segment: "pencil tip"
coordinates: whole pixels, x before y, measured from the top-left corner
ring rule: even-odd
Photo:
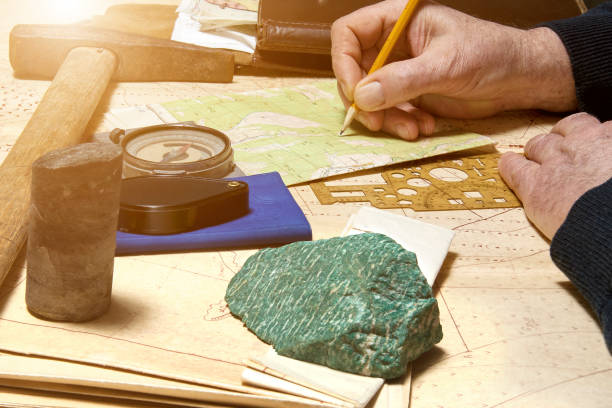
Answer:
[[[340,135],[341,136],[347,128],[348,128],[356,114],[357,113],[355,105],[351,105],[347,111],[343,124],[341,128]]]

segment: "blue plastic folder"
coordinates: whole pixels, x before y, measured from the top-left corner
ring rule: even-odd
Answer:
[[[312,240],[312,233],[309,223],[277,172],[234,178],[249,183],[249,203],[250,211],[247,215],[225,223],[183,233],[170,235],[146,235],[117,232],[116,247],[116,254],[134,254],[150,252],[160,252],[194,250],[251,248],[255,248],[285,244],[297,241]]]

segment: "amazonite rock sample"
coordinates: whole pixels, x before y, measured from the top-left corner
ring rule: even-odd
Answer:
[[[239,318],[262,340],[273,345],[279,354],[301,360],[316,363],[340,370],[367,376],[394,378],[404,374],[408,363],[440,341],[442,337],[437,301],[419,268],[414,254],[404,249],[392,239],[382,234],[365,233],[346,237],[310,242],[297,242],[278,248],[263,249],[250,257],[229,284],[225,298],[232,313]]]

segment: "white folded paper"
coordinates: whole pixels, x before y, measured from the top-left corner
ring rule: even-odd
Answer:
[[[342,407],[364,408],[382,387],[384,380],[380,378],[362,376],[336,370],[320,365],[297,360],[278,355],[271,347],[265,355],[250,360],[250,366],[256,370],[246,369],[242,375],[243,383],[287,393],[308,398],[325,403],[329,403]]]
[[[415,253],[419,267],[430,286],[432,286],[444,261],[454,235],[454,231],[435,225],[430,224],[407,217],[390,213],[370,207],[363,207],[355,214],[351,216],[342,234],[343,236],[367,232],[382,233],[393,239],[407,250]]]

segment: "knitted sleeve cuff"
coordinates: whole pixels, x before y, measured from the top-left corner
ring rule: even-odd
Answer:
[[[608,348],[612,354],[612,178],[602,185],[590,190],[578,199],[570,211],[565,221],[553,238],[550,251],[551,257],[557,266],[564,272],[591,306],[600,321]]]
[[[612,62],[612,2],[607,2],[577,17],[549,22],[542,24],[556,32],[564,44],[568,53],[572,67],[579,109],[595,116],[601,121],[612,120]]]

